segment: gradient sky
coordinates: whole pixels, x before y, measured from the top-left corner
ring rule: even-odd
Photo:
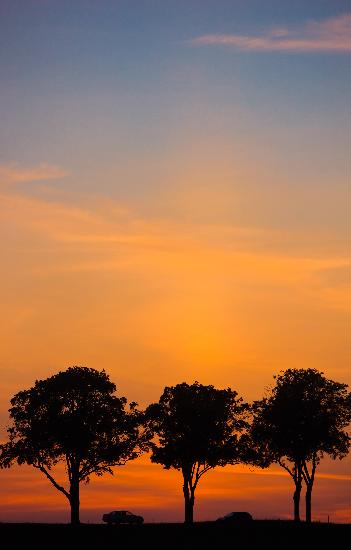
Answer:
[[[289,367],[315,367],[337,381],[351,383],[351,194],[350,179],[351,105],[351,5],[349,0],[124,0],[0,0],[0,201],[1,249],[0,296],[3,320],[0,335],[0,423],[5,428],[10,396],[41,378],[76,363],[108,371],[123,395],[144,405],[158,398],[164,386],[193,380],[236,389],[246,400],[260,398],[276,372]],[[146,457],[82,488],[82,520],[99,521],[104,510],[129,508],[151,520],[182,519],[181,476],[150,464]],[[291,481],[277,468],[255,473],[239,466],[212,472],[200,482],[196,511],[197,519],[209,519],[231,510],[246,509],[258,517],[287,517],[291,512]],[[25,467],[0,473],[0,520],[68,520],[66,501],[38,474]],[[351,522],[351,458],[340,462],[324,461],[315,489],[316,518]]]

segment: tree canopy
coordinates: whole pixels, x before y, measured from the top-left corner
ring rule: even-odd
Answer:
[[[10,467],[14,462],[31,465],[41,471],[49,479],[53,486],[66,496],[71,506],[71,522],[79,523],[79,482],[88,482],[92,474],[112,473],[112,466],[122,465],[138,456],[146,442],[145,434],[140,431],[141,416],[133,402],[127,407],[127,398],[115,396],[116,387],[105,372],[89,368],[74,366],[43,380],[36,381],[32,388],[17,393],[11,400],[10,417],[12,423],[8,429],[9,441],[2,446],[1,459],[1,467]],[[62,486],[53,475],[53,467],[63,460],[68,478],[68,487]]]
[[[152,425],[157,438],[152,447],[151,461],[161,464],[167,469],[174,468],[181,471],[183,476],[183,492],[185,500],[185,522],[192,522],[195,490],[201,477],[209,470],[217,466],[224,466],[229,463],[239,462],[242,458],[239,435],[247,426],[246,418],[247,406],[238,396],[236,392],[228,388],[223,390],[217,389],[211,385],[205,386],[197,382],[191,385],[184,383],[171,387],[166,387],[158,403],[150,405],[145,413]]]
[[[276,383],[265,398],[253,404],[254,417],[251,432],[254,441],[260,450],[261,456],[265,463],[278,462],[294,479],[297,492],[301,491],[301,483],[305,481],[310,499],[317,465],[326,453],[333,459],[346,457],[351,442],[346,429],[351,420],[350,397],[346,385],[328,379],[320,372],[314,369],[289,369],[274,377]],[[310,521],[310,502],[307,498],[307,520]],[[295,490],[295,498],[299,498]]]

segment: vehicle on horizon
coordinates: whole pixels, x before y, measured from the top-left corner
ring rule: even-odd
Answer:
[[[115,524],[117,525],[122,524],[129,524],[140,525],[144,522],[144,518],[142,516],[136,515],[128,511],[122,510],[116,510],[118,511],[113,511],[109,513],[104,514],[102,517],[102,521],[110,525]]]
[[[244,524],[248,524],[252,522],[253,518],[251,514],[247,512],[230,512],[224,516],[217,519],[216,522],[232,524],[240,525]]]

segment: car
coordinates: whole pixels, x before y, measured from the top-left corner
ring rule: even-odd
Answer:
[[[216,521],[218,522],[234,524],[239,524],[239,525],[251,523],[253,520],[253,518],[251,514],[247,512],[230,512],[224,516],[217,519]]]
[[[120,510],[116,510],[118,511],[114,511],[107,513],[102,516],[102,520],[109,525],[114,524],[130,524],[139,525],[143,523],[144,519],[142,516],[136,515],[128,511]]]

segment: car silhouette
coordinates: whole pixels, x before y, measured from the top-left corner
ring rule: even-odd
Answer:
[[[234,524],[238,524],[238,525],[251,523],[253,520],[253,518],[250,513],[246,512],[231,512],[222,517],[221,517],[216,520],[217,522]]]
[[[111,524],[134,524],[139,525],[143,523],[144,519],[142,516],[136,515],[128,511],[124,511],[118,510],[119,511],[114,511],[107,513],[102,516],[102,520],[106,523],[110,525]]]

